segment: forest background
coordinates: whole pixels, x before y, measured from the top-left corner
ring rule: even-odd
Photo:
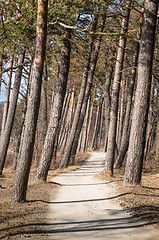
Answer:
[[[0,173],[3,180],[3,171],[11,167],[15,178],[12,197],[12,202],[22,202],[26,201],[29,177],[31,169],[34,169],[34,180],[38,185],[39,180],[46,181],[50,169],[62,169],[74,165],[79,158],[90,150],[101,150],[106,152],[104,176],[113,177],[122,174],[124,184],[140,185],[142,177],[142,173],[152,171],[155,182],[158,181],[159,151],[159,126],[158,122],[159,82],[159,71],[158,1],[140,1],[136,0],[106,1],[70,1],[32,0],[4,1],[0,2],[1,15],[0,36],[1,40],[0,53],[0,68],[1,98],[6,85],[5,98],[0,104],[0,124],[1,128],[0,161]],[[158,205],[155,205],[155,216],[158,216]],[[154,190],[159,190],[157,185]]]

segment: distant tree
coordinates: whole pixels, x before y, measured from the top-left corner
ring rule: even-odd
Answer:
[[[9,63],[8,67],[11,68],[10,71],[8,71],[7,83],[5,95],[4,107],[3,116],[2,123],[1,132],[1,136],[3,132],[4,131],[7,118],[8,111],[9,105],[10,94],[11,86],[12,73],[13,61],[13,55],[11,55],[9,62]]]
[[[14,118],[17,104],[19,91],[20,85],[21,84],[22,72],[23,66],[21,65],[16,71],[15,82],[14,80],[13,90],[10,103],[9,105],[7,117],[5,125],[4,125],[1,133],[0,146],[0,175],[1,175],[3,170],[7,152],[10,140],[11,133],[13,125]],[[23,64],[24,60],[25,52],[24,50],[21,50],[18,57],[18,64]],[[7,96],[9,91],[11,90],[9,88],[8,91],[6,91]],[[3,109],[6,110],[6,108]],[[8,99],[8,96],[7,97]],[[5,115],[5,112],[4,113]]]

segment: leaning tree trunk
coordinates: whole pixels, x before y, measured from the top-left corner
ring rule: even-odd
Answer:
[[[10,58],[9,62],[9,66],[8,66],[11,70],[8,71],[7,83],[5,95],[4,107],[3,114],[2,123],[1,132],[1,136],[3,133],[5,128],[6,120],[7,122],[7,117],[9,106],[10,93],[11,85],[12,74],[13,60],[13,54]]]
[[[88,134],[87,140],[86,147],[89,147],[89,139],[91,127],[92,119],[93,112],[95,99],[96,99],[96,86],[95,84],[93,92],[92,97],[90,95],[91,101],[90,111],[89,118],[88,127],[88,131],[87,136]]]
[[[13,169],[16,170],[17,165],[17,161],[20,147],[20,143],[22,140],[22,132],[24,124],[26,114],[27,106],[27,96],[26,94],[24,101],[24,107],[22,113],[22,118],[20,127],[20,131],[18,135],[17,144],[14,156]]]
[[[63,141],[65,133],[67,123],[66,123],[68,115],[69,115],[69,107],[71,100],[71,93],[67,94],[66,92],[64,101],[63,105],[63,109],[62,110],[61,117],[59,127],[58,142],[58,149],[60,150],[63,143]]]
[[[98,145],[98,136],[100,128],[101,116],[102,108],[103,100],[102,98],[102,102],[99,101],[96,115],[96,119],[95,123],[93,136],[92,140],[91,149],[96,150]]]
[[[120,98],[119,103],[120,101],[119,113],[120,113],[118,118],[119,124],[119,126],[117,132],[117,146],[119,150],[121,145],[121,141],[123,130],[123,126],[125,115],[125,108],[126,102],[125,97],[126,93],[125,95],[126,91],[126,76],[123,76],[122,79],[122,83],[120,93]]]
[[[32,159],[34,145],[36,128],[39,108],[40,102],[40,98],[42,79],[43,70],[45,55],[46,42],[47,30],[47,14],[48,0],[38,0],[37,26],[36,44],[36,48],[34,62],[31,77],[32,78],[31,82],[30,93],[28,99],[28,103],[24,126],[22,136],[23,134],[23,140],[20,147],[20,152],[19,152],[17,168],[13,196],[12,200],[15,202],[21,202],[26,200],[26,195],[29,175]]]
[[[2,71],[3,59],[1,51],[1,48],[0,50],[0,73]],[[1,86],[2,78],[2,74],[0,74],[0,93],[1,91]]]
[[[9,106],[6,123],[5,124],[4,130],[1,135],[0,152],[0,176],[2,173],[5,161],[8,148],[11,134],[14,119],[17,103],[18,97],[21,80],[22,74],[22,66],[21,66],[17,69],[13,88],[13,90],[11,100]],[[20,52],[18,59],[18,64],[23,64],[24,60],[25,52],[23,51]]]
[[[67,163],[67,167],[69,164],[73,165],[74,163],[77,150],[78,144],[79,139],[81,131],[83,125],[84,119],[86,112],[88,100],[91,93],[92,85],[95,71],[98,58],[98,56],[100,49],[100,45],[102,37],[103,36],[98,36],[95,42],[95,48],[94,53],[92,57],[92,61],[88,77],[86,88],[84,99],[82,105],[81,114],[80,114],[78,123],[75,134],[73,144],[71,150],[69,161]],[[104,14],[102,20],[101,26],[100,28],[100,32],[103,32],[105,25],[106,18],[106,14]]]
[[[83,133],[82,138],[80,151],[83,152],[85,152],[87,147],[88,135],[88,126],[89,122],[90,110],[90,97],[87,104],[87,106],[86,115],[84,120],[83,129]]]
[[[39,165],[36,173],[35,180],[37,180],[41,179],[45,181],[46,181],[51,162],[54,149],[54,146],[57,132],[61,116],[62,108],[64,100],[64,98],[66,90],[68,75],[69,72],[70,58],[71,49],[70,44],[70,37],[71,39],[70,33],[67,33],[66,38],[64,36],[63,43],[63,44],[61,48],[61,66],[58,75],[58,79],[57,79],[55,92],[54,99],[51,110],[52,115],[51,115],[49,123],[42,153]]]
[[[119,94],[121,78],[125,52],[126,42],[126,38],[122,37],[121,36],[119,43],[119,44],[116,63],[112,91],[111,103],[110,116],[110,120],[108,136],[107,150],[106,154],[105,167],[105,172],[106,172],[112,176],[113,174],[113,170],[115,154],[116,140],[117,119],[118,111],[118,106]],[[126,34],[128,29],[129,18],[130,14],[131,0],[129,0],[126,5],[125,10],[121,31],[122,34]]]
[[[72,126],[68,140],[65,148],[65,152],[63,158],[61,162],[60,167],[61,168],[67,167],[69,165],[70,159],[71,151],[75,136],[78,125],[79,119],[81,113],[82,105],[84,98],[86,87],[88,75],[90,64],[91,57],[93,44],[94,42],[94,35],[91,35],[89,41],[88,46],[87,53],[85,61],[84,68],[83,76],[81,86],[80,93],[78,97],[78,100],[76,109],[73,121]],[[93,21],[92,31],[95,32],[96,30],[98,20],[98,16],[96,16],[94,22]]]
[[[133,66],[131,78],[129,86],[129,90],[127,98],[127,102],[126,109],[125,117],[124,121],[123,130],[121,142],[121,145],[118,157],[117,158],[116,165],[115,163],[115,168],[119,168],[121,167],[124,160],[124,158],[128,149],[130,132],[130,118],[132,106],[132,102],[134,90],[134,86],[136,77],[137,66],[138,62],[139,48],[139,42],[136,42],[136,47],[134,56],[133,61]],[[137,36],[140,41],[141,30]]]
[[[29,81],[31,72],[31,65],[30,68],[28,79],[27,89],[24,99],[23,98],[24,104],[22,114],[21,124],[20,126],[20,130],[18,135],[16,148],[14,156],[13,169],[16,170],[17,165],[17,161],[20,147],[20,143],[24,140],[23,139],[22,133],[25,120],[26,113],[27,107],[27,103],[29,91],[30,83]]]
[[[156,162],[159,161],[159,82],[157,85],[157,125],[156,132],[155,145],[155,149],[156,155],[155,156]]]
[[[109,128],[110,116],[110,107],[111,103],[110,90],[111,82],[113,71],[113,67],[114,66],[110,65],[110,68],[106,70],[105,80],[104,89],[104,97],[105,113],[105,137],[104,150],[106,153],[107,146],[108,132]],[[106,66],[107,68],[107,63]]]
[[[45,59],[44,70],[43,76],[42,87],[41,106],[41,113],[42,111],[41,115],[42,127],[41,135],[43,135],[40,137],[45,138],[46,133],[48,124],[48,110],[47,112],[48,107],[47,90],[47,78],[48,80],[47,71],[47,66],[46,61]]]
[[[146,130],[149,105],[150,91],[151,86],[152,70],[153,55],[155,42],[155,34],[157,14],[158,4],[158,0],[149,1],[151,0],[145,0],[145,7],[142,32],[140,46],[138,65],[138,78],[136,91],[135,98],[134,107],[132,119],[132,123],[130,136],[130,140],[127,160],[125,172],[124,184],[140,184],[141,180],[144,153],[145,141]]]

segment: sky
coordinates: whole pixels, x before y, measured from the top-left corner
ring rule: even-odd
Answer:
[[[4,83],[2,81],[1,85],[0,98],[0,102],[4,101],[5,96],[5,92],[6,88]],[[3,79],[5,79],[6,76],[4,76],[6,74],[3,74]]]

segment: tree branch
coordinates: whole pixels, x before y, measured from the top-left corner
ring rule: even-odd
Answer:
[[[49,25],[53,25],[57,24],[67,29],[69,29],[78,30],[82,32],[86,32],[91,35],[95,34],[94,35],[110,36],[118,36],[131,39],[137,42],[138,42],[140,41],[136,38],[132,37],[127,34],[118,33],[112,32],[114,33],[99,32],[94,33],[96,32],[91,32],[87,29],[89,28],[84,29],[73,26],[70,26],[60,22],[56,21],[56,22],[49,23]]]
[[[6,72],[7,72],[12,69],[12,70],[15,69],[16,69],[20,67],[24,66],[29,63],[30,63],[30,61],[26,61],[22,64],[20,64],[13,67],[10,67],[0,72],[0,76]]]
[[[26,96],[22,93],[19,91],[19,94],[24,98],[26,98]],[[2,83],[6,85],[7,87],[7,82],[6,84],[5,80],[2,79]],[[11,90],[14,90],[12,89],[14,88],[10,87]]]

